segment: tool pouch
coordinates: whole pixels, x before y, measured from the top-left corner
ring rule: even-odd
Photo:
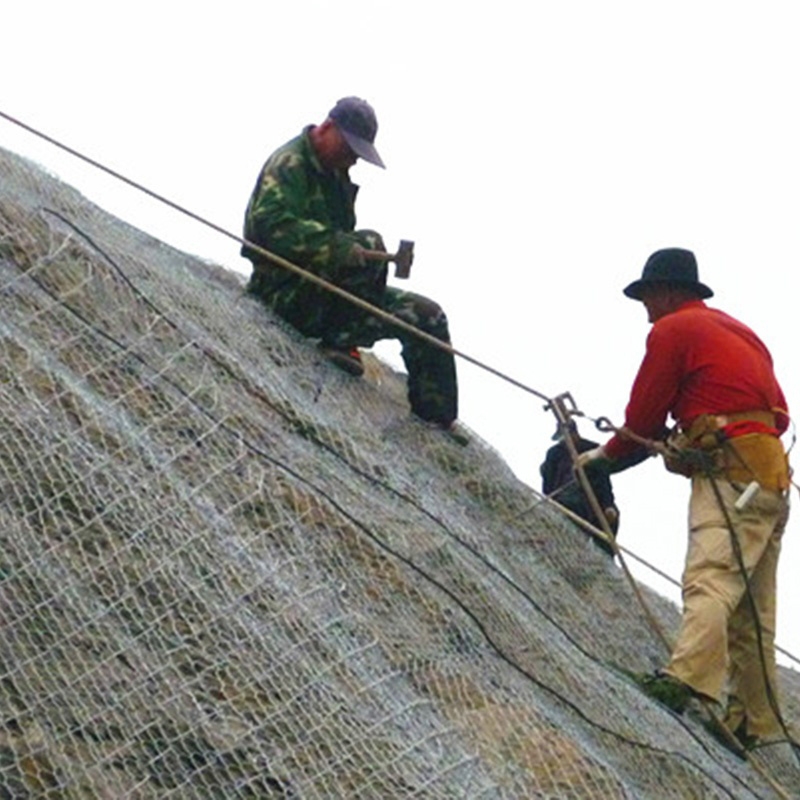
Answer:
[[[783,491],[790,487],[790,476],[788,460],[781,443],[777,437],[765,434],[748,434],[726,440],[722,452],[722,463],[724,474],[731,482],[746,483],[756,480],[762,489],[772,491]]]
[[[769,433],[744,433],[740,435],[729,435],[736,431],[737,424],[747,421],[766,424],[759,411],[751,415],[713,415],[702,415],[695,420],[687,431],[677,431],[669,437],[664,457],[667,470],[689,477],[698,474],[721,477],[733,482],[746,484],[755,481],[764,489],[772,491],[783,491],[790,486],[790,474],[787,456],[778,437]]]

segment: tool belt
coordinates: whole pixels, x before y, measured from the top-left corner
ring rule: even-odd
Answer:
[[[664,455],[667,470],[691,477],[696,474],[723,477],[732,482],[746,484],[755,481],[765,490],[782,491],[790,486],[790,472],[787,458],[775,426],[775,416],[772,412],[751,411],[719,415],[705,414],[695,419],[686,429],[680,428],[668,437]]]

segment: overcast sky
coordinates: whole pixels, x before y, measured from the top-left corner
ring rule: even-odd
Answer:
[[[716,291],[711,303],[750,324],[769,346],[792,410],[800,408],[800,376],[795,357],[800,145],[798,26],[793,2],[711,0],[456,3],[412,0],[197,3],[143,0],[136,3],[26,1],[3,10],[1,109],[238,235],[247,199],[264,158],[308,123],[321,122],[338,97],[354,94],[370,100],[379,118],[378,147],[388,170],[358,163],[351,174],[360,185],[358,225],[381,230],[391,250],[402,237],[417,242],[410,289],[436,298],[448,313],[455,347],[550,396],[569,390],[584,413],[620,423],[649,328],[644,308],[621,294],[655,248],[685,246],[698,254],[701,279]],[[172,244],[232,269],[248,272],[236,245],[0,119],[0,145],[35,159],[108,210]],[[533,397],[464,362],[459,367],[462,420],[498,449],[522,479],[539,489],[538,467],[554,429],[553,416]],[[619,541],[678,578],[685,550],[688,483],[652,461],[615,479],[622,520]],[[788,528],[780,574],[778,641],[799,658],[800,514]],[[678,600],[677,592],[636,569],[643,579]],[[397,351],[389,347],[378,351],[395,361]]]

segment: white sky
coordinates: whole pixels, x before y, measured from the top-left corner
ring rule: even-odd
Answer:
[[[648,330],[644,308],[620,294],[655,248],[685,246],[697,253],[701,279],[716,291],[712,303],[752,326],[770,348],[791,409],[800,408],[800,375],[795,364],[795,271],[800,253],[800,116],[797,105],[800,53],[794,2],[701,0],[455,3],[432,0],[358,0],[203,4],[173,1],[125,3],[27,1],[4,8],[0,109],[239,235],[245,204],[264,158],[308,123],[321,122],[337,98],[354,93],[371,101],[381,125],[376,143],[389,169],[357,164],[359,226],[380,229],[391,250],[402,237],[417,242],[412,278],[402,285],[437,299],[448,313],[455,347],[550,396],[569,390],[582,411],[620,423]],[[249,271],[234,244],[0,119],[0,145],[42,163],[107,210],[180,248],[236,270]],[[538,469],[555,424],[539,400],[464,362],[459,367],[462,420],[498,449],[522,479],[539,489]],[[678,578],[685,550],[688,483],[652,461],[614,479],[622,516],[620,542]],[[796,514],[787,531],[780,572],[778,643],[799,658],[800,517]],[[677,600],[677,592],[633,565],[635,574]],[[603,440],[584,422],[581,433]],[[397,361],[392,346],[378,351]]]

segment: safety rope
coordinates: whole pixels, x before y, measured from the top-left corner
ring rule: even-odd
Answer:
[[[709,469],[707,475],[710,481],[719,507],[725,519],[729,532],[732,546],[745,586],[745,593],[756,630],[759,659],[768,701],[786,740],[792,749],[796,759],[800,746],[789,731],[779,708],[778,701],[770,681],[764,652],[763,633],[751,587],[739,540],[715,478]],[[783,788],[763,767],[741,743],[735,734],[715,712],[710,703],[704,700],[703,703],[707,712],[714,722],[720,733],[732,748],[747,760],[772,787],[780,797],[790,798],[791,797]]]
[[[791,742],[794,747],[799,747],[789,732],[780,710],[775,690],[770,681],[766,661],[766,656],[764,648],[763,631],[752,589],[751,581],[745,563],[740,541],[728,509],[724,502],[716,477],[708,470],[706,477],[709,478],[717,503],[723,516],[730,535],[731,546],[744,582],[745,590],[745,595],[755,628],[761,669],[765,685],[765,691],[771,708],[787,740]]]
[[[618,559],[624,574],[649,624],[667,650],[671,650],[671,643],[653,614],[630,570],[622,553],[616,544],[616,540],[606,516],[598,501],[584,468],[579,462],[577,449],[570,435],[565,435],[564,440],[573,463],[575,472],[585,496],[589,503],[595,517],[600,523],[606,542],[610,545]],[[571,417],[576,409],[572,396],[566,393],[553,399],[550,405],[562,430],[567,430]]]
[[[390,322],[417,336],[432,345],[469,362],[511,384],[547,402],[546,408],[554,408],[557,401],[475,358],[454,348],[450,345],[396,317],[287,260],[233,233],[193,212],[35,128],[0,110],[1,117],[108,174],[236,242],[247,246],[279,266],[310,281],[343,298],[366,311]],[[625,565],[626,575],[648,618],[655,627],[660,638],[666,643],[666,638],[648,608],[632,576]],[[581,481],[587,485],[585,476],[580,469]],[[617,547],[617,551],[622,564],[621,553]],[[608,537],[615,544],[609,530]]]
[[[607,534],[601,529],[558,501],[558,495],[571,485],[577,483],[577,479],[563,485],[550,494],[541,495],[537,502],[523,511],[514,516],[521,517],[531,512],[543,504],[551,506],[561,514],[567,517],[592,537],[611,546],[611,542]],[[619,551],[630,559],[635,561],[678,589],[682,587],[681,582],[632,550],[622,545],[615,538],[613,543]],[[776,644],[775,650],[800,666],[800,659],[789,651]]]
[[[475,365],[516,387],[549,403],[550,398],[545,394],[466,353],[455,349],[449,344],[393,315],[353,294],[246,239],[237,235],[110,168],[0,110],[1,117],[108,174],[241,245],[246,246],[282,268],[299,276],[352,303],[356,306],[414,335],[429,344]]]

